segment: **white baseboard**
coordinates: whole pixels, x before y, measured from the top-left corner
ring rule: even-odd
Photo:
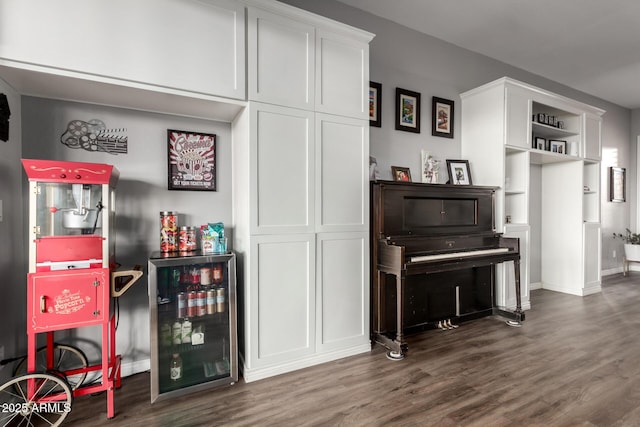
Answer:
[[[136,361],[123,363],[121,365],[121,377],[125,377],[150,370],[150,359],[144,359]]]

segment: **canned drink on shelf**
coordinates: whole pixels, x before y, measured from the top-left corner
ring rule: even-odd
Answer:
[[[195,227],[187,226],[181,226],[179,233],[179,251],[185,251],[187,252],[196,250],[196,231]]]
[[[225,289],[221,287],[216,289],[216,311],[219,312],[224,312],[225,310]]]
[[[223,280],[223,264],[221,263],[217,263],[213,265],[211,275],[212,273],[212,282],[217,284],[222,282]]]
[[[195,317],[197,314],[197,292],[195,291],[190,291],[187,296],[187,316],[190,317]]]
[[[186,317],[187,313],[187,296],[185,292],[180,292],[177,296],[177,304],[178,308],[177,315],[178,318],[182,318]]]
[[[178,321],[176,320],[172,327],[172,335],[173,345],[177,345],[182,343],[182,324]]]
[[[212,314],[216,313],[216,291],[213,289],[209,289],[206,293],[206,304],[207,314]]]
[[[197,316],[203,316],[207,314],[206,303],[206,292],[203,290],[197,292]]]
[[[181,343],[185,344],[187,343],[191,343],[192,333],[192,324],[189,320],[185,320],[182,324],[181,333]]]
[[[161,211],[160,216],[161,227],[160,234],[160,248],[161,252],[174,252],[178,250],[178,239],[177,212],[167,211]]]

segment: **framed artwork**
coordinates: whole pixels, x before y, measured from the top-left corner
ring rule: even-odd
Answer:
[[[376,82],[370,81],[369,92],[369,114],[370,126],[381,127],[381,112],[380,108],[381,104],[381,84]]]
[[[407,167],[403,167],[391,166],[393,179],[394,181],[398,181],[411,182],[411,178],[410,169]]]
[[[546,139],[541,137],[535,137],[534,139],[533,148],[539,150],[545,150],[546,146]]]
[[[449,183],[456,185],[472,185],[472,181],[471,177],[469,164],[468,160],[446,160],[449,179]]]
[[[432,111],[433,115],[432,120],[432,135],[449,138],[454,138],[454,101],[444,99],[436,97],[432,97]]]
[[[439,167],[440,162],[433,157],[429,152],[425,150],[421,150],[421,167],[422,183],[438,183]]]
[[[415,92],[400,88],[396,88],[396,110],[395,129],[416,133],[420,133],[420,111],[421,97],[420,93]]]
[[[169,129],[167,133],[168,151],[168,190],[183,190],[216,191],[216,135],[203,133]]]
[[[626,200],[625,196],[626,192],[626,169],[617,167],[609,167],[609,201],[614,202],[625,202]]]
[[[550,140],[549,143],[551,152],[562,154],[566,154],[566,141],[554,140]]]

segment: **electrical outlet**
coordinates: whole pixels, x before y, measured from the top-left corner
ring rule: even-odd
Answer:
[[[612,255],[612,256],[615,260],[616,256],[616,250],[613,250]]]

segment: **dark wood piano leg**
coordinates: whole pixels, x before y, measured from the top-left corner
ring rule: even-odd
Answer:
[[[396,311],[396,336],[393,342],[396,345],[391,346],[390,350],[387,354],[387,357],[392,360],[402,360],[405,356],[402,348],[407,346],[404,340],[403,326],[404,324],[404,309],[405,279],[400,275],[396,275],[397,300]]]
[[[508,325],[517,327],[521,326],[521,323],[524,319],[524,313],[522,309],[521,302],[521,295],[520,272],[520,260],[516,259],[514,262],[514,268],[516,299],[516,308],[513,313],[514,317],[506,322]]]

